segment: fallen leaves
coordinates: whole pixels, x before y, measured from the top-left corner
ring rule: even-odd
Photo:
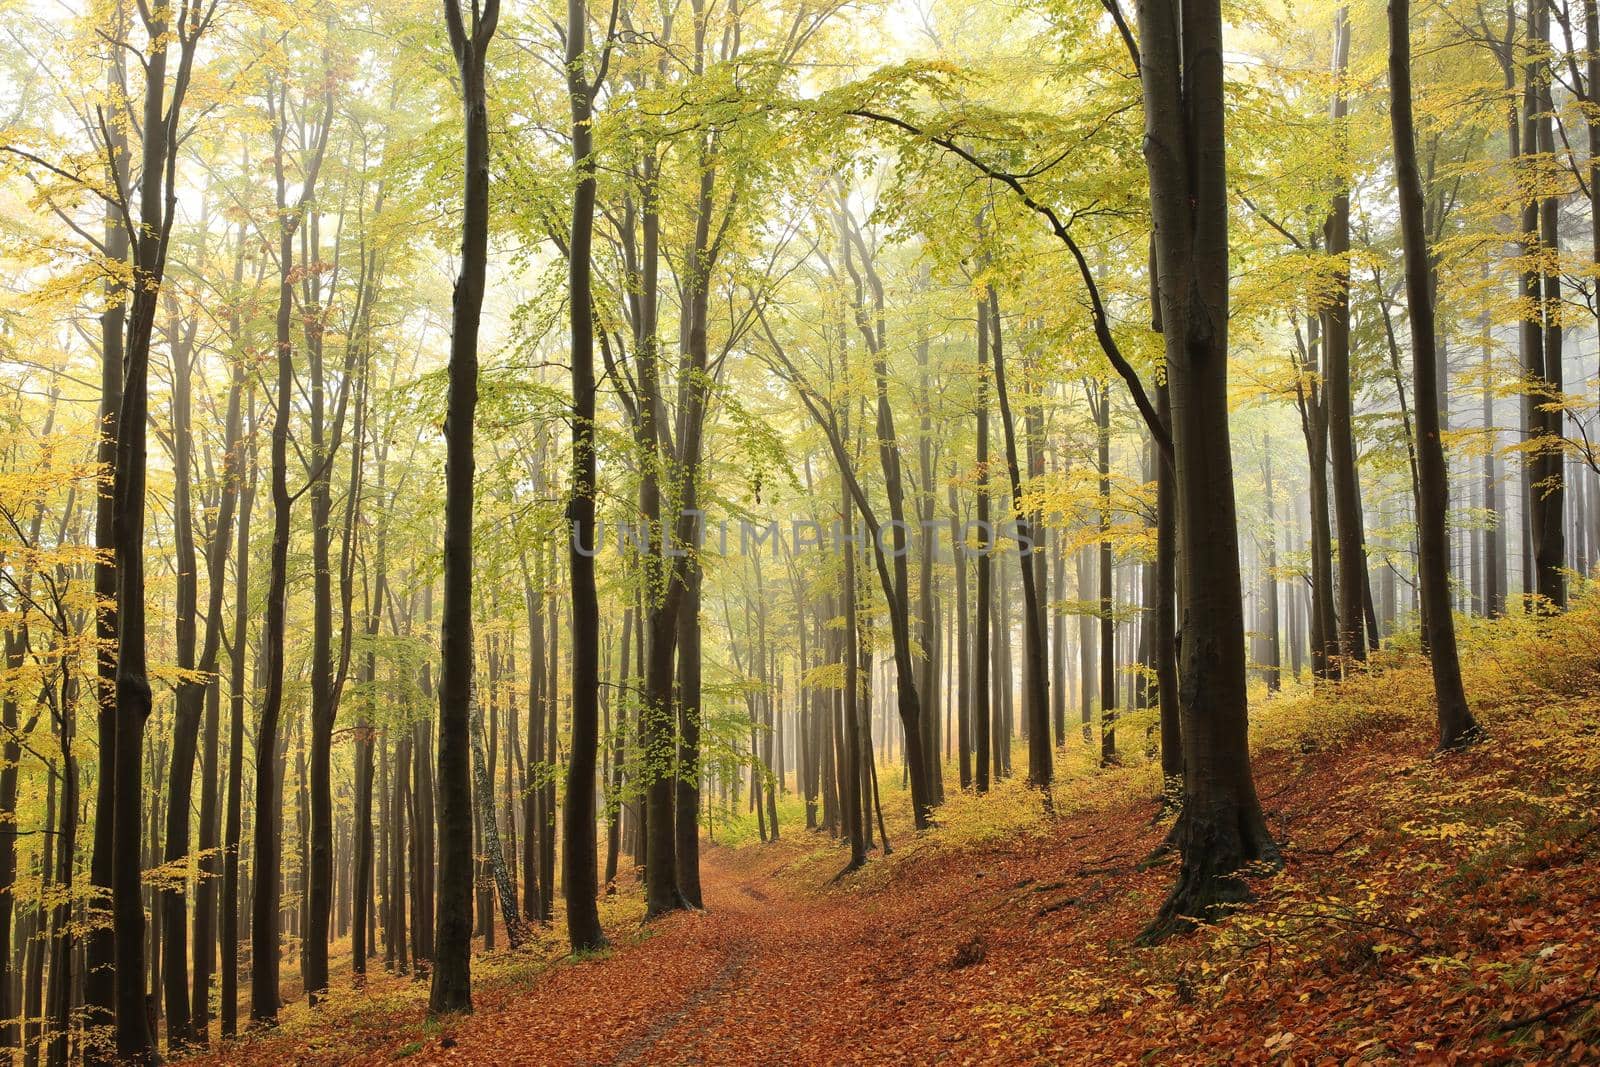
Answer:
[[[1600,610],[1586,606],[1540,630],[1514,628],[1481,664],[1544,663],[1539,716],[1513,695],[1482,709],[1490,737],[1463,754],[1436,757],[1426,703],[1396,705],[1393,695],[1427,692],[1425,664],[1395,658],[1384,672],[1282,707],[1277,738],[1258,740],[1258,778],[1277,826],[1316,846],[1290,849],[1283,873],[1251,879],[1256,898],[1225,921],[1150,949],[1132,943],[1170,883],[1172,868],[1141,865],[1166,832],[1135,769],[1058,784],[1053,821],[1019,781],[1000,782],[987,798],[954,796],[935,831],[920,836],[894,825],[897,853],[831,884],[839,847],[821,836],[789,832],[778,845],[705,848],[706,913],[673,915],[631,938],[632,920],[609,917],[616,950],[601,959],[479,966],[478,1014],[426,1030],[418,1002],[393,1007],[388,1041],[252,1045],[249,1061],[520,1063],[1073,1063],[1297,1064],[1593,1062],[1600,1039],[1600,837],[1595,830],[1600,706],[1581,672],[1560,692],[1546,662],[1587,649],[1568,629],[1595,629]],[[1294,741],[1321,711],[1314,753]]]

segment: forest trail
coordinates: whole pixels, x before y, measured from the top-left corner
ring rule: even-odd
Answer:
[[[421,1062],[631,1064],[816,1060],[837,1040],[821,1022],[847,1005],[828,975],[876,940],[869,914],[850,898],[813,895],[782,879],[771,860],[793,855],[781,845],[754,865],[728,849],[707,848],[702,871],[706,910],[669,916],[645,928],[636,940],[628,931],[614,931],[621,943],[606,958],[554,966],[532,990],[497,1005],[485,1004],[451,1033],[452,1048],[432,1047],[415,1059]]]
[[[1127,767],[1062,777],[1047,816],[1038,793],[1011,778],[984,797],[952,793],[933,832],[917,835],[890,818],[894,852],[835,882],[847,852],[835,841],[788,822],[779,843],[704,846],[702,871],[707,908],[642,925],[632,882],[604,911],[613,948],[595,958],[569,958],[559,927],[542,932],[536,948],[475,956],[474,1015],[425,1022],[425,984],[376,972],[367,991],[338,990],[326,1014],[300,1012],[281,1029],[214,1050],[202,1063],[710,1064],[1581,1063],[1600,1058],[1600,745],[1600,670],[1592,655],[1600,602],[1569,621],[1480,645],[1471,663],[1488,735],[1463,753],[1435,753],[1426,665],[1405,658],[1332,691],[1270,701],[1259,715],[1256,758],[1262,801],[1287,861],[1282,872],[1251,880],[1257,897],[1232,919],[1148,949],[1133,943],[1171,883],[1171,861],[1148,861],[1166,831],[1148,771]]]

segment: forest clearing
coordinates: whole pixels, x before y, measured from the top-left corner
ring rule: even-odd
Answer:
[[[0,1056],[14,1067],[178,1063],[1600,1063],[1600,594],[1600,0],[192,0],[0,0]]]

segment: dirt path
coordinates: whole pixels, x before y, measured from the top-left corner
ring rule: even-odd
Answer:
[[[1285,844],[1286,869],[1253,882],[1259,896],[1242,918],[1148,949],[1133,943],[1172,883],[1172,860],[1144,863],[1164,835],[1150,794],[1110,775],[1056,791],[1056,819],[1039,816],[1036,795],[1011,782],[982,798],[954,797],[934,835],[898,837],[898,854],[834,885],[824,884],[844,853],[824,838],[797,832],[776,845],[704,849],[702,871],[708,908],[643,926],[613,917],[614,951],[599,958],[568,959],[556,929],[531,951],[475,956],[474,1015],[426,1022],[420,982],[384,974],[363,992],[345,990],[319,1018],[300,1012],[280,1030],[221,1047],[195,1064],[393,1064],[883,1064],[1240,1065],[1298,1063],[1593,1063],[1600,1044],[1600,929],[1592,919],[1600,891],[1600,838],[1593,834],[1600,700],[1499,720],[1483,744],[1445,758],[1435,754],[1432,715],[1373,712],[1320,746],[1315,733],[1257,755],[1256,769],[1270,824]],[[1431,678],[1421,669],[1374,680],[1375,707],[1402,682],[1431,692]],[[1571,652],[1592,663],[1592,627]]]
[[[412,1062],[643,1064],[698,1062],[734,1063],[813,1061],[835,1042],[820,1021],[837,1008],[839,964],[854,957],[870,926],[860,909],[825,897],[798,894],[761,870],[733,869],[719,850],[708,851],[703,872],[706,911],[669,917],[653,925],[642,940],[623,946],[606,959],[559,964],[516,998],[478,1004],[476,1014],[453,1031],[448,1041],[429,1044]]]

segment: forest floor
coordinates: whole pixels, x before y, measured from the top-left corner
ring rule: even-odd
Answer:
[[[1254,879],[1255,899],[1225,921],[1147,949],[1133,943],[1175,875],[1173,862],[1145,863],[1165,833],[1148,765],[1062,780],[1047,816],[1037,794],[1010,780],[983,799],[953,793],[934,831],[918,836],[890,821],[893,855],[837,881],[841,849],[791,822],[778,843],[705,846],[705,909],[641,926],[632,893],[606,906],[613,949],[581,961],[562,956],[555,930],[534,949],[475,957],[475,1015],[427,1023],[423,986],[379,973],[365,990],[337,993],[327,1008],[292,1015],[279,1030],[215,1049],[206,1062],[562,1064],[703,1063],[1574,1063],[1600,1058],[1600,598],[1591,597],[1559,622],[1510,621],[1464,633],[1468,683],[1487,736],[1464,754],[1433,753],[1428,670],[1401,652],[1338,688],[1273,697],[1252,717],[1259,791],[1286,856],[1284,870]]]

